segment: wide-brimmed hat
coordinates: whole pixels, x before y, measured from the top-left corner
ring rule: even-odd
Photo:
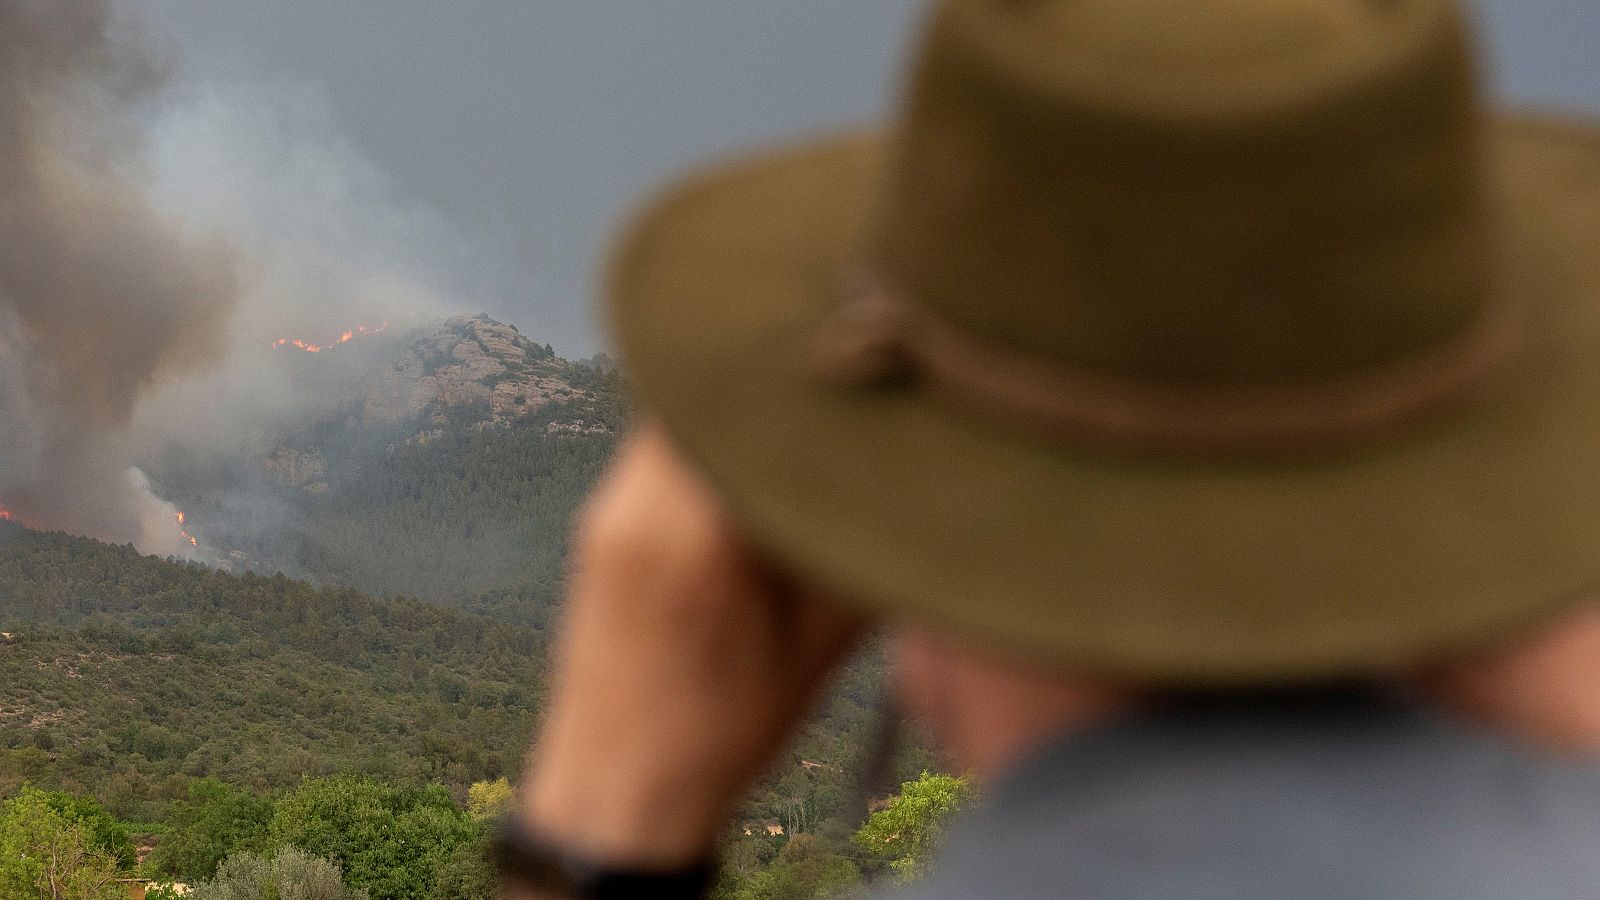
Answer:
[[[1049,664],[1138,679],[1217,683],[1335,677],[1415,665],[1495,641],[1581,601],[1600,577],[1600,134],[1579,123],[1493,111],[1480,96],[1470,29],[1450,0],[951,0],[936,7],[900,118],[890,128],[755,154],[694,176],[657,201],[625,240],[613,273],[610,315],[636,391],[758,544],[794,570],[883,615],[925,621]]]

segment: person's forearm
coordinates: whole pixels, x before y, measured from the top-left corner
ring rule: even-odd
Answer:
[[[693,773],[674,773],[613,755],[616,747],[569,751],[547,747],[546,761],[536,766],[519,808],[525,822],[547,839],[576,848],[600,862],[647,868],[672,868],[707,858],[713,851],[725,812],[710,800],[715,792],[706,785],[693,785]]]
[[[541,728],[517,808],[523,825],[539,839],[578,860],[627,873],[703,873],[720,833],[750,781],[758,777],[864,627],[863,618],[779,575],[742,540],[707,487],[684,465],[659,429],[644,427],[634,434],[585,511],[574,547],[574,572],[553,667],[548,717]]]

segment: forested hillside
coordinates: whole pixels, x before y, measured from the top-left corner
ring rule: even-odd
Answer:
[[[161,494],[187,512],[204,560],[225,568],[274,572],[383,595],[401,594],[480,611],[520,624],[543,624],[558,590],[571,514],[604,468],[628,415],[619,375],[598,366],[565,361],[501,323],[478,315],[453,319],[414,333],[400,349],[373,359],[365,373],[336,380],[325,411],[277,436],[274,443],[227,451],[179,446],[144,464]],[[313,367],[329,362],[313,355],[297,362]]]
[[[545,645],[541,631],[413,600],[374,598],[352,590],[318,588],[282,576],[232,575],[197,565],[140,556],[135,550],[0,523],[0,801],[44,803],[27,789],[65,791],[55,803],[95,802],[156,841],[155,867],[172,876],[207,877],[226,854],[288,845],[334,859],[376,897],[437,897],[435,879],[450,878],[452,896],[487,897],[478,848],[484,831],[461,812],[469,787],[516,775],[540,706]],[[883,674],[878,654],[867,653],[853,665],[768,778],[752,792],[732,833],[720,897],[808,896],[852,883],[884,861],[850,843],[862,812],[852,801],[871,741]],[[383,805],[437,844],[426,864],[408,862],[403,881],[386,881],[391,839],[369,832],[358,856],[331,831],[344,826],[290,822],[269,828],[306,791],[328,792],[342,803]],[[926,752],[912,746],[899,754],[894,775],[902,781],[934,763]],[[176,848],[201,839],[211,848],[194,862],[173,862]]]
[[[11,636],[0,640],[0,791],[26,780],[92,793],[128,818],[160,818],[166,802],[185,793],[187,779],[208,776],[259,789],[295,784],[302,775],[357,771],[406,780],[438,781],[460,792],[473,781],[515,774],[538,707],[544,647],[536,631],[412,601],[374,599],[349,590],[321,590],[281,577],[235,576],[138,555],[132,550],[59,535],[34,533],[0,522],[0,631]]]
[[[581,434],[548,429],[565,411],[558,404],[522,420],[483,428],[479,406],[455,410],[422,441],[403,442],[331,456],[325,475],[327,489],[315,494],[282,488],[269,495],[268,517],[222,508],[226,493],[177,492],[205,540],[248,555],[262,571],[283,571],[329,585],[345,585],[384,595],[402,594],[477,610],[520,624],[544,624],[560,581],[572,514],[604,468],[618,438],[615,431]],[[608,408],[620,431],[620,404]]]

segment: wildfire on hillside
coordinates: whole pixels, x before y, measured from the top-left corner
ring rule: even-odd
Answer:
[[[352,329],[343,331],[336,339],[325,343],[317,343],[301,338],[279,338],[271,344],[272,349],[292,348],[307,353],[319,353],[350,342],[360,336],[384,332],[390,324],[386,321],[377,326],[359,325]]]
[[[186,513],[178,511],[174,514],[179,533],[183,539],[191,546],[198,547],[198,539],[188,531],[188,519]],[[0,521],[11,522],[28,527],[27,523],[22,520],[8,508],[4,504],[0,504]]]
[[[7,522],[26,527],[33,527],[27,519],[21,513],[15,512],[0,502],[0,522]]]
[[[187,517],[185,513],[181,511],[177,511],[175,516],[180,535],[192,546],[198,546],[198,540],[188,532],[186,528],[187,522]]]

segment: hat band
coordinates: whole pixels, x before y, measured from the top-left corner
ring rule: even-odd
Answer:
[[[1341,379],[1303,384],[1188,384],[1139,382],[1071,368],[968,332],[886,288],[879,278],[868,276],[817,334],[813,360],[820,376],[842,387],[911,382],[965,413],[991,420],[999,419],[1050,440],[1114,450],[1216,455],[1260,455],[1337,450],[1392,433],[1426,416],[1459,405],[1477,392],[1521,342],[1521,311],[1504,302],[1490,302],[1473,322],[1450,338],[1415,355]]]

